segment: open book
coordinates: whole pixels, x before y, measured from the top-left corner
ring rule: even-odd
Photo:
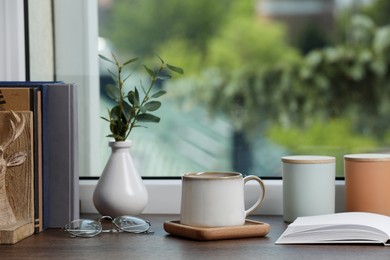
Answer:
[[[340,213],[325,215],[302,217],[297,218],[294,222],[290,224],[284,232],[274,244],[320,244],[343,243],[375,243],[387,245],[390,245],[390,217],[373,213],[353,212],[349,212],[345,213]]]

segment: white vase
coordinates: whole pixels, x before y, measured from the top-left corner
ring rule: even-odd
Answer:
[[[109,142],[112,151],[108,161],[103,171],[93,194],[93,204],[100,214],[114,217],[124,215],[140,215],[146,206],[148,199],[147,191],[139,174],[135,167],[129,151],[132,143],[131,141],[118,141],[116,142]]]

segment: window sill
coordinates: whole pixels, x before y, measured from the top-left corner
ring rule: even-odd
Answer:
[[[181,194],[181,180],[151,180],[144,180],[144,182],[149,194],[149,202],[143,213],[145,214],[179,214],[180,210]],[[271,215],[283,215],[282,190],[282,180],[265,180],[266,192],[266,197],[261,207],[257,209],[254,214]],[[92,201],[93,192],[98,180],[80,180],[80,213],[97,213]],[[345,211],[345,200],[344,181],[336,180],[336,212],[340,212]],[[246,186],[246,190],[245,194],[247,207],[255,201],[258,190],[256,183],[249,182]]]

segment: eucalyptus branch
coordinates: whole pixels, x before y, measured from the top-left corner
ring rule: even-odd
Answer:
[[[149,75],[151,80],[148,88],[146,91],[142,86],[145,95],[140,103],[139,93],[137,87],[134,87],[134,90],[129,91],[127,95],[124,95],[123,90],[124,82],[129,78],[131,74],[122,81],[122,76],[123,68],[127,65],[135,62],[138,58],[131,59],[121,64],[113,53],[112,55],[113,60],[110,59],[102,55],[99,55],[100,58],[115,65],[117,69],[116,75],[109,70],[109,71],[114,80],[117,84],[117,86],[109,85],[106,86],[107,95],[117,103],[113,108],[108,110],[109,119],[102,117],[102,118],[110,123],[111,134],[107,137],[113,137],[117,141],[122,141],[126,140],[134,127],[139,127],[138,122],[145,122],[158,123],[160,118],[150,113],[160,108],[162,102],[156,101],[148,101],[152,98],[156,99],[165,94],[167,91],[161,90],[151,96],[150,95],[152,89],[158,79],[167,79],[172,77],[170,75],[163,77],[161,75],[165,69],[167,69],[176,73],[183,74],[183,69],[167,64],[157,55],[161,63],[160,68],[155,72],[145,65],[144,68]]]
[[[137,121],[137,117],[141,114],[141,107],[143,107],[145,103],[149,100],[149,94],[158,78],[159,74],[160,75],[164,68],[164,64],[162,64],[159,69],[157,73],[158,74],[155,74],[151,75],[151,81],[143,99],[138,109],[136,109],[136,113],[134,117],[132,119],[130,127],[126,137],[127,138],[132,130],[134,128]],[[145,69],[148,70],[148,69],[145,65]]]

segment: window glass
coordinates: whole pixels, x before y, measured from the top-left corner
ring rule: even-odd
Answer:
[[[177,0],[99,0],[99,53],[109,57],[112,50],[122,62],[134,57],[140,57],[139,65],[130,66],[131,77],[126,82],[127,91],[141,84],[147,85],[147,78],[141,65],[146,64],[151,67],[158,63],[155,52],[167,63],[184,68],[185,74],[159,83],[155,87],[165,89],[168,93],[161,98],[162,106],[156,113],[162,120],[157,124],[146,124],[147,128],[136,128],[129,137],[133,142],[131,152],[141,175],[158,177],[177,176],[193,171],[228,170],[268,177],[280,177],[280,157],[284,155],[301,154],[332,155],[337,157],[337,176],[343,176],[343,154],[369,152],[386,152],[390,139],[388,113],[390,109],[388,102],[389,89],[388,52],[390,46],[388,25],[390,6],[386,0],[359,1],[329,0],[269,0],[247,1],[223,0],[216,1],[202,0],[187,1]],[[107,71],[109,63],[101,60],[100,86],[101,90],[101,116],[107,116],[107,108],[112,107],[112,102],[105,92],[105,85],[114,83]],[[109,139],[101,137],[102,165],[106,162],[110,152],[107,143]],[[109,135],[109,124],[101,119],[100,126],[104,135]]]

